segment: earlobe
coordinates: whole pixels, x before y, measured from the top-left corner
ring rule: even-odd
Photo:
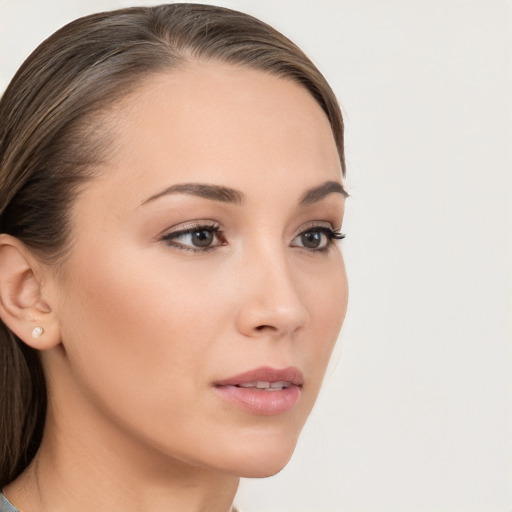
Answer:
[[[35,258],[30,253],[28,249],[17,239],[9,235],[0,234],[0,316],[4,323],[23,341],[31,347],[42,350],[51,348],[60,342],[60,337],[57,320],[51,307],[44,299],[42,295],[40,275]]]

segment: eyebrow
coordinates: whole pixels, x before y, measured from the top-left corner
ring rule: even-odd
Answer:
[[[302,197],[299,204],[303,206],[309,205],[317,202],[321,200],[331,193],[338,193],[345,197],[345,198],[349,196],[341,183],[336,181],[326,181],[326,182],[307,191],[305,193]]]
[[[143,201],[142,205],[149,203],[166,195],[179,194],[184,194],[191,195],[225,203],[240,204],[244,202],[245,197],[243,193],[237,190],[228,187],[216,185],[195,183],[185,183],[183,184],[176,184],[169,187]],[[345,197],[349,197],[342,184],[336,181],[326,181],[325,183],[307,190],[299,201],[299,205],[304,206],[312,204],[321,200],[331,193],[339,193]]]
[[[146,204],[166,195],[179,194],[183,194],[192,195],[212,200],[229,203],[240,204],[244,201],[244,195],[240,192],[231,188],[222,186],[206,184],[191,183],[173,185],[143,201],[142,204]]]

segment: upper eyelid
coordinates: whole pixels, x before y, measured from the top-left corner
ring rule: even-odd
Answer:
[[[217,230],[221,228],[221,224],[219,222],[209,219],[202,219],[188,222],[180,223],[176,225],[169,227],[162,231],[160,236],[164,237],[169,235],[176,234],[185,233],[185,232],[200,228],[206,228],[213,229]]]
[[[296,230],[292,236],[295,237],[306,231],[311,230],[317,228],[317,229],[321,228],[328,229],[333,231],[337,231],[342,228],[338,229],[334,227],[333,223],[326,221],[310,221],[304,224],[303,224]]]
[[[218,239],[223,234],[218,223],[212,224],[199,223],[195,222],[194,224],[190,224],[179,229],[169,231],[168,230],[159,236],[159,242],[165,244],[178,250],[197,253],[202,253],[209,252],[224,244],[207,246],[205,247],[198,247],[191,245],[182,243],[175,240],[181,237],[192,234],[195,231],[208,229],[214,232],[214,236]]]
[[[201,219],[192,221],[177,224],[177,225],[166,228],[161,234],[162,237],[174,234],[186,233],[188,231],[200,228],[208,228],[218,230],[222,228],[221,224],[219,222],[212,219]],[[339,231],[340,228],[335,227],[332,222],[324,220],[316,220],[312,221],[308,221],[295,230],[292,236],[294,237],[309,229],[320,228],[326,228],[335,231]]]

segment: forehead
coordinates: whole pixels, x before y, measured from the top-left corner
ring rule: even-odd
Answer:
[[[119,177],[141,179],[149,185],[153,180],[156,187],[163,178],[177,182],[204,181],[244,189],[267,180],[302,179],[313,185],[326,179],[339,180],[341,175],[339,158],[329,122],[323,110],[307,90],[294,82],[260,71],[215,63],[196,63],[178,71],[152,76],[110,115],[115,134],[113,138],[114,150],[108,166],[119,172]]]

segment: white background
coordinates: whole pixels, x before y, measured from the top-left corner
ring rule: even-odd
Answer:
[[[230,0],[216,3],[246,11],[267,21],[301,45],[329,79],[341,101],[345,115],[350,198],[345,229],[348,235],[344,248],[351,285],[350,311],[322,392],[290,465],[275,478],[243,482],[238,501],[245,512],[508,512],[512,511],[512,206],[512,3],[508,0]],[[41,40],[66,22],[88,12],[152,2],[113,0],[0,0],[0,90],[4,89],[18,65]]]

